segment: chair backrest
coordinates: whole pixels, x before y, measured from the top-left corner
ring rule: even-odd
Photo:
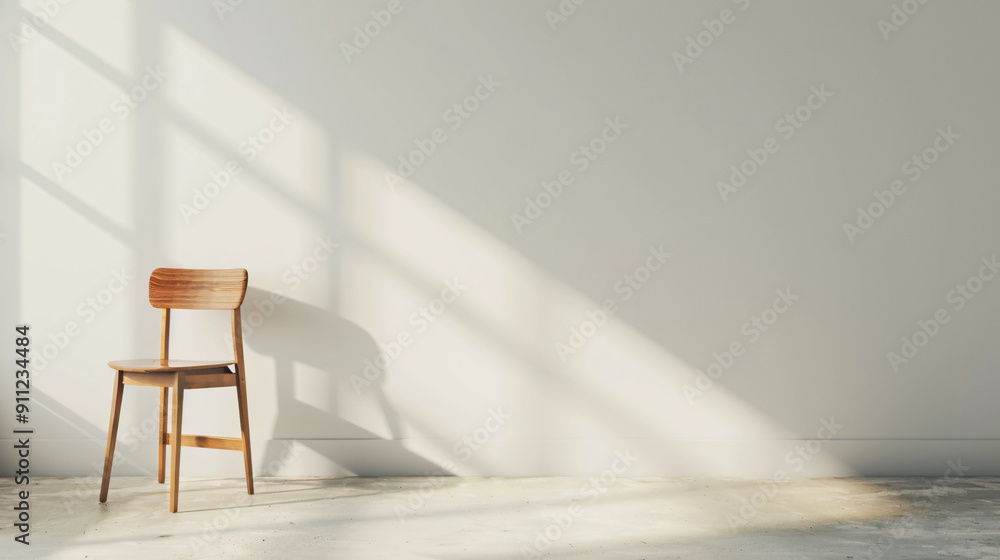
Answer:
[[[169,309],[235,310],[241,306],[247,289],[248,275],[246,269],[187,269],[157,268],[151,274],[149,284],[149,301],[154,308]]]

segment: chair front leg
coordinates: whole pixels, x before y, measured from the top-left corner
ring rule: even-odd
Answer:
[[[124,387],[123,378],[123,371],[116,371],[113,393],[110,421],[109,420],[108,440],[106,448],[106,453],[103,470],[102,483],[99,499],[99,503],[105,503],[107,499],[114,456]]]
[[[171,463],[170,504],[169,509],[172,514],[178,511],[178,492],[181,444],[182,435],[182,418],[184,383],[184,376],[183,372],[176,372],[173,402],[173,416],[171,442]]]
[[[167,428],[167,409],[169,401],[169,387],[162,387],[160,397],[159,420],[158,457],[158,483],[162,484],[165,480],[166,440]]]

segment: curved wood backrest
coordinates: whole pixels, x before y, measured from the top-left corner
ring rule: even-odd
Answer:
[[[240,307],[244,298],[248,281],[248,275],[246,269],[186,269],[158,268],[151,273],[149,284],[149,301],[154,308],[173,309],[233,310]]]

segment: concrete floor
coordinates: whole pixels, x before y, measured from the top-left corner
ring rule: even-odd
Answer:
[[[1000,478],[926,479],[821,479],[780,483],[767,488],[754,481],[722,479],[621,479],[602,482],[576,478],[421,478],[257,479],[257,494],[248,497],[241,480],[181,480],[180,513],[167,513],[167,488],[150,479],[114,477],[108,504],[97,504],[98,478],[34,478],[30,486],[30,547],[14,543],[13,514],[15,487],[11,478],[0,479],[0,522],[4,532],[0,555],[5,558],[127,559],[192,558],[378,558],[504,559],[530,557],[575,558],[620,558],[761,559],[1000,558]]]

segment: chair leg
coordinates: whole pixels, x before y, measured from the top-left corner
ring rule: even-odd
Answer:
[[[100,503],[106,503],[108,493],[117,437],[123,392],[124,387],[122,371],[116,371],[111,411],[109,426],[105,460],[103,469],[102,484],[99,499]]]
[[[238,405],[240,418],[241,434],[243,442],[245,469],[248,494],[254,495],[251,450],[248,411],[245,383],[242,376],[242,372],[238,375],[237,390]]]
[[[178,511],[178,491],[182,427],[183,391],[184,375],[182,372],[177,372],[174,389],[173,404],[173,413],[171,451],[170,496],[169,512],[174,513]]]
[[[161,387],[159,415],[158,462],[158,483],[163,484],[165,480],[166,440],[167,428],[167,409],[169,402],[169,387]]]

